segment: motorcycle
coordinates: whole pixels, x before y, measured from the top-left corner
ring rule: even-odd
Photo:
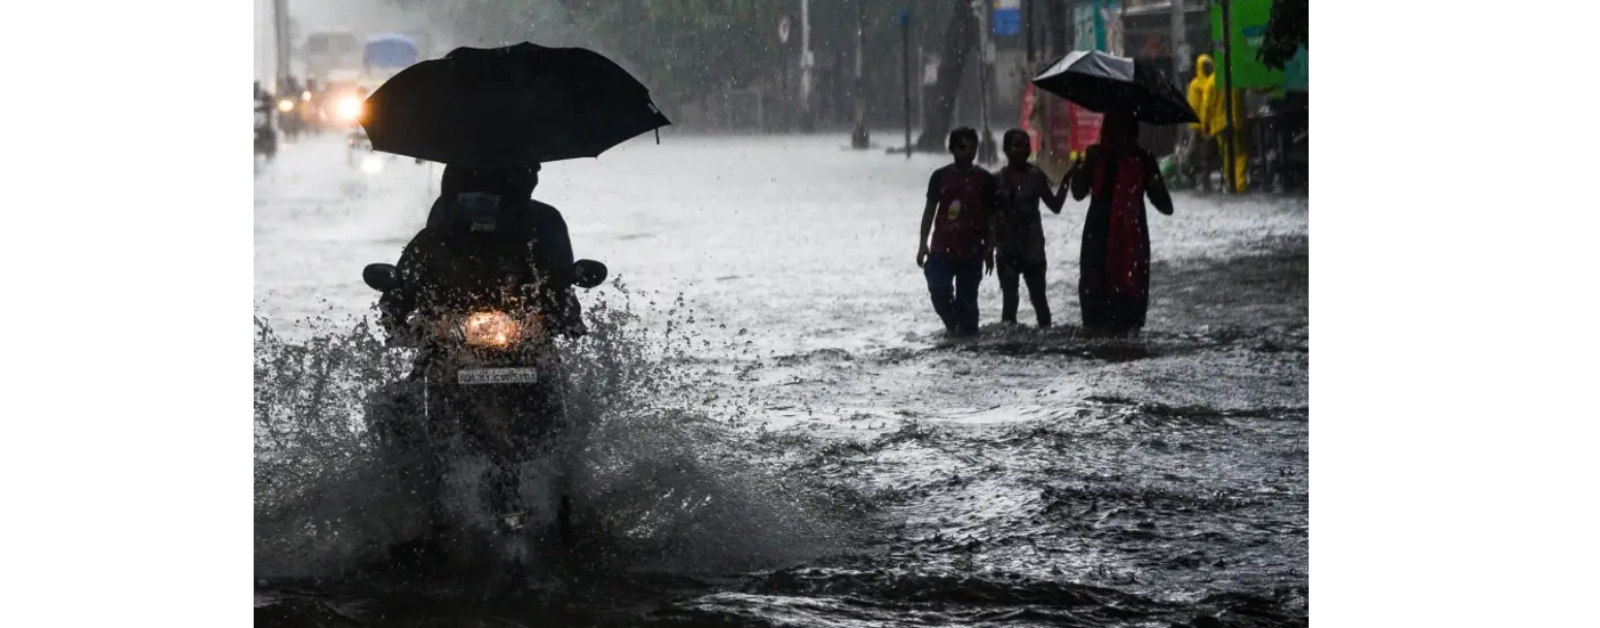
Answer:
[[[305,133],[307,129],[303,119],[301,110],[304,106],[304,102],[291,98],[282,98],[277,100],[276,106],[278,114],[279,126],[287,139],[296,139]]]
[[[306,133],[313,134],[322,131],[322,116],[320,100],[315,92],[308,88],[301,93],[299,102],[296,109],[300,119],[300,123]]]
[[[581,323],[569,331],[546,328],[547,317],[529,306],[519,278],[509,276],[496,306],[449,314],[414,314],[394,325],[391,341],[420,350],[411,375],[399,385],[408,392],[380,397],[392,406],[369,408],[369,416],[378,417],[368,425],[380,454],[428,503],[430,526],[414,544],[459,556],[480,557],[491,547],[519,573],[531,548],[542,541],[550,554],[560,559],[572,538],[571,463],[558,446],[560,437],[571,435],[563,394],[564,380],[547,343],[556,332],[582,336]],[[487,469],[466,491],[446,490],[447,460],[487,460]],[[524,467],[554,465],[553,491],[543,486],[546,520],[536,523],[528,494],[540,494],[540,486],[524,486]],[[384,294],[405,287],[393,264],[369,264],[362,273],[366,285]],[[608,271],[603,263],[581,259],[574,265],[575,286],[589,290],[603,283]],[[489,526],[484,521],[471,503],[487,505]]]
[[[272,125],[272,117],[270,111],[258,108],[255,114],[254,147],[254,154],[265,156],[269,161],[273,159],[277,151],[277,135]]]

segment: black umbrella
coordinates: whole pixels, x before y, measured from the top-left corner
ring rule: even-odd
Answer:
[[[1128,111],[1138,120],[1153,124],[1193,123],[1200,121],[1185,97],[1160,71],[1145,62],[1095,51],[1074,51],[1061,58],[1031,81],[1038,87],[1095,112]]]
[[[441,59],[421,62],[397,73],[366,99],[362,123],[375,150],[450,164],[483,168],[503,167],[596,156],[628,139],[671,124],[649,99],[648,89],[615,63],[595,52],[580,48],[552,48],[525,43],[496,49],[457,48]]]

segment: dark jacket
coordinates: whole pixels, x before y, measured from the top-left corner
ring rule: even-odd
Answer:
[[[457,314],[484,307],[503,307],[504,288],[512,282],[534,298],[531,305],[544,315],[553,329],[565,330],[575,328],[580,311],[572,289],[574,257],[566,224],[557,208],[525,197],[503,196],[497,210],[474,213],[461,209],[455,195],[441,194],[430,213],[429,224],[405,247],[397,266],[403,288],[386,293],[379,304],[388,323],[401,321],[414,310],[429,315]],[[482,224],[493,223],[492,230],[474,228],[475,217]]]

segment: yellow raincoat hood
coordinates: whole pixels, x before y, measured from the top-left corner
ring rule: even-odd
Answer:
[[[1215,93],[1215,70],[1213,61],[1211,56],[1207,54],[1199,54],[1195,61],[1196,75],[1188,85],[1187,96],[1188,103],[1194,110],[1201,121],[1197,123],[1190,123],[1190,128],[1208,137],[1212,134],[1210,126],[1207,122],[1207,100],[1209,96]],[[1207,65],[1211,66],[1210,70],[1205,69]]]
[[[1190,82],[1187,95],[1189,103],[1201,120],[1200,124],[1190,124],[1191,128],[1199,131],[1206,137],[1213,137],[1229,126],[1228,117],[1224,110],[1224,98],[1218,82],[1218,77],[1213,63],[1213,71],[1202,75],[1200,68],[1202,63],[1212,61],[1211,55],[1202,54],[1197,57],[1195,78]],[[1244,123],[1243,90],[1235,89],[1232,105],[1233,128],[1242,131]]]

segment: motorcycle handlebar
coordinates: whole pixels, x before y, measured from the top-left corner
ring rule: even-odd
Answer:
[[[380,326],[384,329],[386,337],[386,347],[415,348],[442,341],[459,342],[453,330],[457,323],[451,319],[460,317],[430,317],[413,312],[402,322],[389,315],[380,319]],[[563,336],[572,340],[588,335],[588,329],[580,318],[563,324],[555,323],[548,318],[541,318],[542,331],[546,334]]]

